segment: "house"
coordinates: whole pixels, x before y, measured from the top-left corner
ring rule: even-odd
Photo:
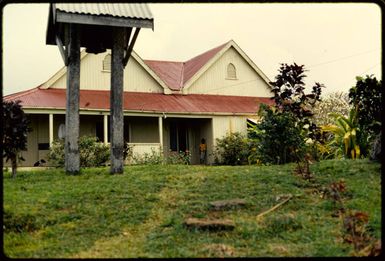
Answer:
[[[213,163],[213,158],[210,154],[216,144],[216,138],[221,138],[229,132],[247,133],[247,120],[256,120],[256,113],[261,103],[271,103],[271,89],[268,78],[263,73],[235,42],[232,40],[184,62],[143,60],[134,51],[124,71],[124,139],[132,146],[134,154],[148,153],[154,150],[166,156],[173,151],[190,151],[192,164],[199,163],[199,144],[202,138],[206,139],[208,151],[208,163]],[[5,96],[4,100],[19,100],[31,121],[32,132],[28,135],[28,150],[23,152],[23,156],[26,160],[21,166],[31,166],[40,159],[46,160],[50,145],[54,139],[63,138],[64,133],[66,94],[66,67],[64,67],[39,87]],[[109,143],[109,102],[111,54],[107,52],[96,55],[81,51],[80,96],[80,135],[95,135],[104,143]]]

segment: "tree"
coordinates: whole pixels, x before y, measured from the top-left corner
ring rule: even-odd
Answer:
[[[310,141],[314,153],[316,147],[316,141],[320,140],[321,136],[321,131],[312,120],[313,114],[313,107],[320,99],[321,92],[323,85],[319,83],[315,83],[310,93],[306,95],[304,79],[306,77],[305,72],[304,65],[298,65],[295,63],[291,65],[285,64],[281,64],[274,82],[270,82],[274,96],[272,98],[275,104],[271,107],[264,105],[260,107],[259,115],[262,119],[259,123],[249,128],[249,137],[256,139],[259,143],[257,150],[263,162],[267,163],[282,164],[295,161],[301,161],[305,155],[307,147],[306,143]],[[315,158],[318,158],[317,153],[314,154]]]
[[[269,107],[264,104],[262,104],[259,111],[259,115],[261,119],[260,123],[250,127],[249,130],[249,137],[258,141],[257,152],[263,163],[279,164],[283,164],[296,161],[303,156],[305,145],[305,138],[302,130],[298,124],[296,118],[290,113],[286,111],[284,112],[278,110],[274,107]]]
[[[276,81],[270,83],[273,87],[272,91],[274,95],[273,99],[275,103],[275,106],[279,111],[291,113],[295,118],[299,126],[306,129],[308,137],[316,141],[319,136],[319,129],[311,119],[314,114],[312,110],[317,101],[321,101],[320,96],[324,85],[316,82],[312,89],[311,93],[305,95],[305,84],[303,80],[306,77],[305,72],[304,65],[298,65],[295,63],[291,65],[283,64],[282,63],[279,69],[279,74],[275,77]]]
[[[32,130],[29,126],[30,121],[27,118],[20,104],[20,101],[3,101],[3,126],[4,130],[3,141],[3,158],[6,158],[6,162],[11,161],[12,171],[12,175],[13,179],[16,175],[17,165],[18,160],[25,160],[20,153],[21,150],[27,150],[27,134]]]
[[[349,90],[349,102],[353,107],[357,108],[357,115],[358,123],[362,131],[367,133],[373,136],[379,133],[381,129],[382,98],[382,83],[375,78],[377,77],[369,76],[367,74],[366,78],[356,77],[357,82],[356,85]]]
[[[313,119],[318,126],[325,125],[329,125],[334,123],[334,118],[328,116],[331,113],[336,113],[340,114],[345,117],[348,117],[351,107],[349,101],[348,93],[340,92],[334,92],[323,96],[322,100],[315,105],[313,109]]]
[[[367,144],[361,148],[361,154],[366,157],[370,151],[370,146],[373,147],[376,139],[381,139],[381,116],[383,112],[382,95],[382,82],[377,80],[376,77],[367,75],[365,78],[360,77],[356,77],[357,82],[356,85],[349,90],[349,95],[350,103],[357,111],[358,126],[361,131],[357,139],[360,144]]]

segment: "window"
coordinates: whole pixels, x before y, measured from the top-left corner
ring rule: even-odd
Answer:
[[[109,54],[107,54],[104,59],[103,62],[103,66],[102,70],[105,71],[111,71],[111,55]]]
[[[236,73],[236,69],[234,65],[231,63],[229,63],[227,67],[227,79],[237,79]]]

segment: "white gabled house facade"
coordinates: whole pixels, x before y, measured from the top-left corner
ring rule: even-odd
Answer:
[[[199,164],[199,144],[201,139],[205,137],[208,147],[208,164],[213,163],[213,158],[210,154],[215,147],[217,138],[221,138],[229,132],[247,133],[247,118],[255,118],[260,103],[271,103],[271,89],[268,78],[263,73],[233,40],[184,62],[176,62],[143,60],[133,51],[124,72],[124,140],[132,146],[134,154],[141,155],[155,150],[167,157],[171,152],[190,151],[192,164]],[[65,121],[65,107],[66,67],[65,66],[39,87],[6,96],[4,100],[19,100],[31,121],[33,131],[28,135],[28,150],[22,153],[26,161],[21,164],[25,166],[33,166],[36,161],[47,159],[50,143],[59,138]],[[109,143],[109,120],[110,54],[107,52],[96,55],[83,52],[81,53],[80,78],[80,135],[95,135],[104,143]]]

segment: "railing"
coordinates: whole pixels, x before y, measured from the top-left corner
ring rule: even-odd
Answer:
[[[126,143],[130,146],[129,154],[126,160],[125,159],[125,164],[135,164],[144,160],[150,160],[148,159],[154,160],[156,161],[161,159],[162,152],[161,149],[161,144],[159,143]]]

